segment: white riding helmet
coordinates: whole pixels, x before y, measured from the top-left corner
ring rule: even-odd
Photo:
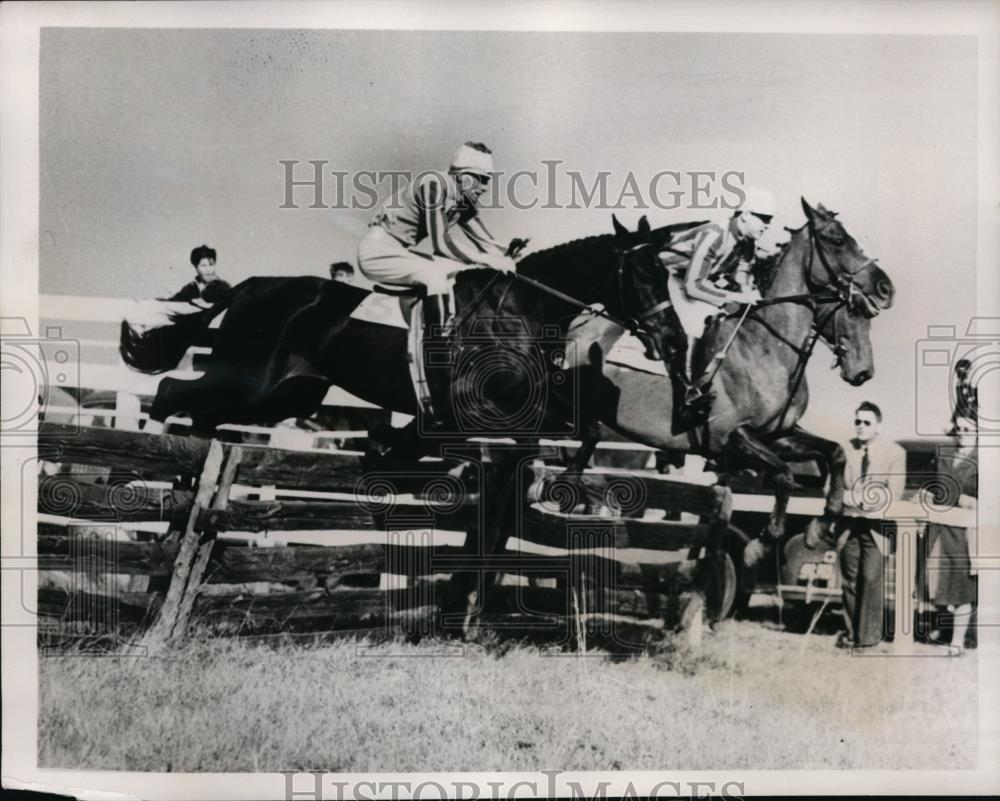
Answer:
[[[774,217],[777,212],[777,205],[774,196],[769,190],[755,187],[745,187],[743,190],[745,198],[738,210],[742,212],[748,212],[769,217]]]
[[[488,177],[495,170],[491,153],[480,150],[467,144],[463,144],[456,151],[451,161],[450,170],[454,172],[466,172]]]

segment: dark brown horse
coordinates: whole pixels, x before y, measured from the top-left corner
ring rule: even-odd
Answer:
[[[171,370],[212,321],[226,309],[205,374],[196,380],[162,379],[151,410],[151,420],[161,422],[180,412],[190,412],[196,432],[209,434],[221,423],[268,423],[315,413],[331,383],[388,410],[420,415],[408,367],[406,330],[350,318],[369,291],[316,277],[251,278],[236,286],[229,298],[206,310],[178,316],[167,326],[143,331],[123,322],[120,350],[126,364],[148,373]],[[433,449],[448,439],[464,440],[470,436],[578,435],[588,404],[576,370],[563,370],[566,329],[584,304],[599,303],[617,320],[641,321],[647,310],[659,307],[668,296],[666,276],[654,256],[680,225],[651,231],[644,217],[636,234],[624,231],[582,239],[528,257],[524,262],[545,267],[544,273],[572,275],[572,291],[558,297],[533,284],[492,270],[472,269],[458,273],[454,290],[459,312],[445,358],[452,359],[449,417],[430,440],[421,439],[419,424],[412,429],[417,436],[396,438],[397,453],[407,446],[413,455]],[[654,326],[670,324],[667,318],[659,315],[645,324],[651,337],[665,336]]]

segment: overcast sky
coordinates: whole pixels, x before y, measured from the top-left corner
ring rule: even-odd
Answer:
[[[611,171],[612,200],[629,170],[646,181],[659,170],[734,170],[774,191],[782,208],[776,226],[802,224],[799,195],[839,211],[843,223],[897,283],[897,306],[873,323],[877,377],[860,389],[850,388],[829,371],[829,352],[820,349],[809,372],[814,397],[806,421],[819,434],[849,436],[853,406],[867,398],[884,406],[890,433],[913,435],[915,345],[931,323],[964,326],[975,312],[976,196],[976,40],[956,37],[687,34],[606,34],[47,29],[43,31],[41,62],[41,293],[149,298],[175,290],[193,276],[187,253],[202,241],[218,248],[220,273],[233,283],[254,274],[325,274],[330,261],[354,258],[371,210],[283,209],[283,159],[325,159],[338,171],[444,169],[455,145],[470,138],[489,143],[501,170],[539,169],[543,159],[560,159],[564,170]],[[610,211],[595,209],[503,209],[484,212],[498,237],[529,236],[535,248],[610,229]],[[625,209],[617,214],[630,225],[646,212],[654,225],[708,216],[706,211]],[[945,424],[947,400],[931,398]]]

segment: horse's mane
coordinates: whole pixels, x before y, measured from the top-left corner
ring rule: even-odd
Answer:
[[[518,261],[516,272],[541,281],[561,291],[593,287],[612,268],[615,251],[615,234],[609,233],[584,237],[533,253]]]
[[[562,291],[578,294],[581,287],[592,287],[607,276],[615,265],[614,257],[618,248],[614,232],[580,238],[524,256],[517,264],[518,273],[534,278]],[[650,235],[659,246],[667,243],[675,234],[703,224],[703,221],[672,224],[653,230]]]
[[[611,241],[614,235],[610,233],[592,235],[576,239],[527,255],[518,262],[518,271],[530,275],[536,270],[540,264],[545,264],[550,260],[565,258],[567,254],[576,255],[580,250],[598,243],[605,245]]]

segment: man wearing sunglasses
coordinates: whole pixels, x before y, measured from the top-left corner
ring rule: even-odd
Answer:
[[[844,523],[846,538],[840,552],[840,563],[843,580],[843,610],[846,630],[837,640],[838,647],[872,647],[883,640],[884,588],[885,559],[889,554],[891,545],[886,526],[892,525],[882,517],[887,504],[902,498],[906,475],[906,454],[901,446],[881,436],[882,412],[874,403],[865,401],[858,406],[854,416],[854,436],[844,447],[846,460],[845,464]]]
[[[422,286],[427,292],[418,314],[423,324],[425,353],[438,347],[443,340],[444,327],[452,315],[450,304],[451,282],[458,271],[484,265],[507,273],[517,270],[513,258],[519,248],[512,244],[508,250],[496,242],[478,215],[481,197],[488,189],[494,167],[491,149],[480,142],[465,142],[454,154],[447,175],[427,171],[396,191],[384,204],[370,224],[368,232],[359,245],[358,265],[363,275],[374,282],[393,285]]]
[[[370,224],[368,232],[360,244],[358,261],[361,272],[373,282],[400,285],[422,285],[427,289],[429,307],[443,302],[449,291],[451,278],[460,270],[475,266],[488,266],[507,271],[515,270],[514,262],[505,255],[505,248],[494,240],[478,215],[480,199],[487,190],[494,167],[491,150],[481,142],[467,142],[457,149],[446,176],[428,171],[396,191],[384,204]]]

